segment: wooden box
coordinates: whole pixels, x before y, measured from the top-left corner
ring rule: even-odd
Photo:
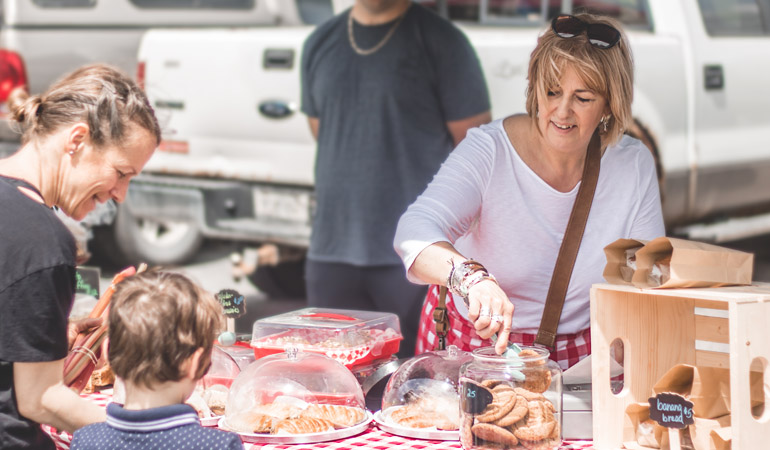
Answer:
[[[639,289],[627,286],[598,284],[591,288],[591,313],[593,412],[593,436],[595,449],[620,449],[625,441],[635,440],[633,427],[625,414],[626,405],[633,402],[647,402],[656,381],[672,367],[680,363],[701,366],[730,368],[730,383],[733,449],[751,449],[768,448],[770,435],[770,405],[767,397],[770,393],[770,284],[756,283],[754,285],[703,289]],[[616,395],[611,392],[609,371],[610,345],[616,339],[621,339],[624,346],[624,389]],[[749,386],[750,370],[764,372],[766,410],[758,420],[752,415]]]

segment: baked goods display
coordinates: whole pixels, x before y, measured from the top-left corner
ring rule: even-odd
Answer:
[[[472,360],[470,353],[461,351],[451,345],[447,350],[429,352],[413,357],[400,366],[390,378],[383,393],[382,408],[375,416],[375,420],[385,431],[406,437],[439,440],[459,440],[460,417],[459,398],[459,372],[462,365]]]
[[[216,345],[212,350],[212,362],[208,372],[197,384],[193,393],[186,402],[195,409],[204,426],[214,426],[225,412],[231,384],[240,372],[240,368],[235,360],[225,351]]]
[[[474,362],[463,367],[461,377],[461,409],[460,440],[464,449],[558,449],[561,444],[561,371],[555,363],[549,360],[547,350],[533,347],[524,347],[517,357],[498,356],[491,347],[474,350]]]
[[[232,384],[225,409],[225,415],[219,423],[220,428],[237,432],[245,442],[275,444],[320,442],[345,437],[362,432],[371,420],[371,415],[366,411],[363,393],[360,385],[352,373],[340,363],[326,356],[299,351],[294,347],[283,353],[271,355],[258,359],[241,372]]]
[[[320,433],[354,426],[363,422],[367,417],[366,411],[362,408],[340,405],[318,404],[307,404],[302,407],[292,404],[285,404],[275,403],[256,407],[249,411],[234,414],[227,417],[227,427],[233,431],[245,433],[281,435],[282,434],[299,434]]]
[[[305,308],[298,310],[257,320],[253,326],[251,346],[257,358],[282,352],[289,346],[300,351],[321,354],[336,360],[350,369],[380,359],[385,359],[396,353],[402,339],[398,318],[395,314],[378,312],[320,308]]]
[[[512,383],[501,380],[488,380],[480,384],[487,387],[491,386],[493,401],[487,405],[485,409],[476,415],[468,415],[464,418],[460,435],[464,448],[498,447],[509,448],[544,449],[555,449],[561,445],[561,429],[556,417],[557,411],[553,403],[540,393],[520,387],[513,387]]]

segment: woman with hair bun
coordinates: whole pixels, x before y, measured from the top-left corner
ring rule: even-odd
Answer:
[[[98,324],[98,319],[68,327],[68,317],[75,294],[76,247],[73,237],[55,214],[54,207],[75,220],[81,220],[101,202],[124,200],[130,179],[139,173],[152,155],[160,140],[159,125],[146,96],[130,77],[110,66],[98,64],[80,68],[62,78],[41,95],[30,96],[19,89],[8,98],[9,109],[22,134],[21,149],[0,163],[0,312],[0,449],[54,449],[54,444],[40,428],[40,422],[70,433],[87,424],[106,420],[104,410],[80,397],[63,384],[63,362],[68,353],[71,338],[79,331]]]

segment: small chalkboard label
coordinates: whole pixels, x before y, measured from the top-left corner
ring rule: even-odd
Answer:
[[[219,291],[216,296],[223,308],[224,313],[226,317],[235,319],[243,316],[246,312],[246,306],[245,297],[241,294],[234,290],[227,289]]]
[[[693,412],[693,403],[687,400],[683,396],[673,393],[661,393],[648,399],[650,407],[649,412],[650,418],[659,424],[664,427],[682,429],[689,425],[694,423]]]
[[[493,400],[493,395],[490,390],[474,382],[467,380],[463,380],[461,383],[461,409],[468,414],[480,414]]]
[[[100,294],[99,287],[100,289],[100,269],[95,267],[76,267],[76,293],[79,293],[99,298]]]

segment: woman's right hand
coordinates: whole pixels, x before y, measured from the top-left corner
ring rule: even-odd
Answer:
[[[490,339],[496,332],[498,336],[495,346],[495,350],[499,355],[506,351],[511,330],[514,307],[505,293],[494,280],[486,279],[472,286],[468,291],[469,309],[469,318],[473,323],[478,335],[484,339]]]

